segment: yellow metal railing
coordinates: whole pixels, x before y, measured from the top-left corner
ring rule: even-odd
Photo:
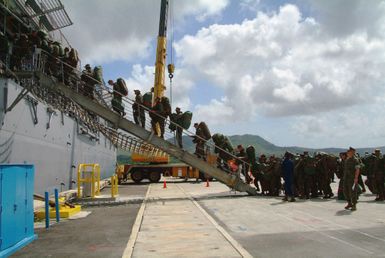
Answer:
[[[118,175],[114,175],[112,176],[111,177],[111,197],[113,198],[117,196],[118,194]]]
[[[87,183],[91,185],[91,197],[94,198],[95,196],[100,194],[100,165],[98,164],[80,164],[78,167],[77,182],[78,180],[78,197],[81,197],[81,185],[83,184],[87,184]],[[83,193],[84,191],[84,185],[83,187]]]

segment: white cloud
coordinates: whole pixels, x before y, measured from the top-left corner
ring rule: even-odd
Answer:
[[[194,117],[194,121],[198,122],[203,121],[209,122],[210,126],[214,126],[223,125],[227,124],[227,121],[233,117],[234,117],[234,112],[233,108],[229,105],[228,104],[228,99],[224,98],[220,100],[213,99],[208,105],[197,105],[195,108]]]
[[[127,61],[131,61],[145,57],[151,52],[149,48],[151,41],[156,39],[158,30],[160,6],[160,1],[147,0],[133,1],[111,0],[112,1],[96,0],[90,1],[67,0],[65,4],[66,9],[74,23],[74,25],[63,30],[73,47],[78,49],[83,62],[98,63],[107,63],[118,60]],[[203,20],[209,17],[219,15],[228,4],[228,0],[219,0],[215,1],[207,0],[192,1],[186,0],[179,0],[174,3],[173,9],[176,22],[183,19],[187,16],[192,16],[199,20]]]
[[[196,20],[203,21],[209,18],[207,17],[220,15],[220,13],[229,5],[229,0],[197,0],[193,1],[187,0],[178,0],[170,3],[175,5],[174,10],[174,14],[177,19],[183,19],[183,16],[195,16]]]
[[[240,7],[245,10],[256,11],[258,10],[260,6],[260,2],[262,1],[258,0],[241,0],[240,3]]]
[[[365,0],[335,0],[331,1],[319,0],[307,1],[316,16],[324,30],[326,32],[336,36],[345,36],[359,31],[368,33],[370,37],[375,37],[381,35],[382,38],[385,34],[385,15],[384,17],[385,9],[385,0],[373,0],[369,1]]]
[[[191,101],[188,93],[193,86],[192,78],[189,78],[189,74],[182,70],[177,69],[174,74],[174,78],[172,84],[172,90],[170,87],[169,80],[166,80],[167,93],[167,97],[172,97],[172,103],[171,103],[174,108],[179,106],[183,111],[191,110]],[[142,93],[149,92],[151,88],[154,84],[154,74],[155,70],[154,66],[143,66],[139,64],[132,65],[132,71],[130,75],[125,80],[130,93],[132,93],[134,89],[139,89]],[[168,95],[172,92],[172,96]]]
[[[374,105],[341,109],[337,112],[332,112],[313,115],[296,117],[293,121],[290,131],[298,136],[298,141],[307,143],[308,145],[318,147],[347,147],[350,145],[357,147],[371,147],[382,146],[385,140],[385,126],[383,119],[385,112],[382,107],[385,105],[385,101],[375,101]]]
[[[260,12],[254,20],[245,20],[240,24],[222,25],[214,24],[207,28],[203,28],[195,35],[186,36],[176,44],[175,50],[185,69],[196,72],[197,78],[205,79],[224,90],[226,102],[232,112],[227,112],[224,118],[229,122],[240,119],[246,120],[256,113],[272,116],[295,116],[336,110],[348,106],[353,106],[371,102],[374,96],[384,95],[383,79],[385,74],[385,37],[369,37],[367,31],[363,30],[337,37],[327,31],[328,27],[311,17],[304,18],[298,8],[293,5],[285,5],[276,13],[270,15]],[[218,107],[218,103],[210,102],[207,107]],[[196,111],[206,110],[202,105]]]

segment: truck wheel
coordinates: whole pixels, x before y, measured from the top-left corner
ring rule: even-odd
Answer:
[[[149,174],[148,179],[149,177],[150,182],[154,183],[159,182],[159,181],[161,177],[161,176],[160,172],[156,171],[151,171]]]
[[[136,183],[140,183],[142,179],[143,179],[142,174],[141,172],[137,170],[138,171],[133,171],[131,174],[131,179]]]

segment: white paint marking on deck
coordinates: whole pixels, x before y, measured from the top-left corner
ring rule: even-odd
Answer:
[[[188,199],[190,199],[193,203],[201,212],[214,226],[223,236],[234,248],[242,257],[249,258],[253,258],[253,256],[245,249],[233,238],[230,235],[225,229],[216,222],[214,218],[213,218],[195,201],[190,194],[187,193],[183,188],[178,185],[176,186],[186,195]]]
[[[144,201],[143,201],[139,210],[134,224],[132,230],[130,237],[123,254],[121,258],[131,258],[132,256],[135,244],[142,222],[146,204],[150,191],[151,187],[151,184],[150,184],[146,193]]]
[[[298,212],[309,216],[314,218],[325,222],[339,227],[345,230],[346,230],[361,234],[370,238],[372,238],[380,241],[385,242],[385,239],[377,237],[367,233],[360,231],[361,230],[352,229],[347,226],[342,225],[325,219],[320,218],[309,213],[307,213],[303,211],[295,210],[295,212]]]
[[[277,213],[274,213],[277,215],[287,220],[291,221],[300,225],[308,228],[313,231],[322,235],[328,238],[335,240],[344,244],[352,247],[368,254],[373,254],[375,253],[369,250],[358,246],[354,244],[348,242],[337,237],[332,236],[325,233],[319,230],[315,227],[313,227],[304,223],[301,223],[287,216]],[[260,206],[258,207],[263,209],[263,207]]]

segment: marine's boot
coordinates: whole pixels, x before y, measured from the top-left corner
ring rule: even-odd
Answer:
[[[283,201],[288,201],[288,199],[286,195],[282,200]]]
[[[351,206],[353,206],[351,202],[348,202],[347,206],[345,206],[345,210],[346,208],[347,210],[351,208],[353,207]]]
[[[351,208],[351,211],[356,211],[357,210],[356,205],[357,204],[353,204]]]
[[[323,198],[324,199],[329,199],[330,197],[330,196],[326,194]]]
[[[296,200],[294,197],[290,197],[292,198],[288,201],[291,202],[295,202]]]

